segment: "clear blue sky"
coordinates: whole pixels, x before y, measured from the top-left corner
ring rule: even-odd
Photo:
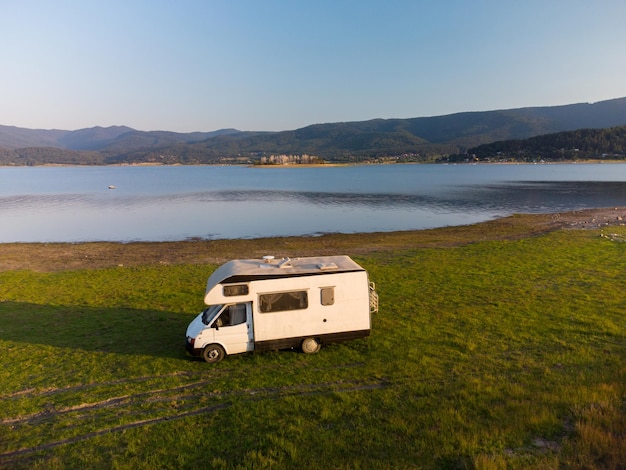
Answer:
[[[316,123],[430,116],[462,112],[592,102],[626,96],[626,0],[141,0],[0,0],[0,124],[31,128],[71,130],[94,126],[126,125],[140,130],[209,131],[227,127],[243,130],[289,130]]]

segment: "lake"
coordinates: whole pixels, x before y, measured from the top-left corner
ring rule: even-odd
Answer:
[[[377,165],[325,167],[167,166],[45,167],[0,167],[0,242],[170,241],[194,238],[213,239],[254,238],[262,237],[407,230],[469,224],[517,213],[535,213],[565,211],[587,208],[626,206],[626,164],[597,164],[491,165]]]

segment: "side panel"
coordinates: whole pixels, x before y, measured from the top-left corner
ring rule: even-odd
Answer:
[[[314,336],[326,342],[341,340],[336,338],[362,337],[370,334],[369,285],[366,271],[354,272],[317,275],[295,278],[265,280],[251,283],[251,293],[256,298],[253,303],[255,339],[255,349],[263,348],[263,344],[286,344],[271,349],[297,346],[303,338]],[[265,293],[306,290],[308,295],[308,309],[263,313],[259,311],[258,295]],[[332,288],[334,292],[334,302],[330,305],[322,305],[322,292],[323,288]]]

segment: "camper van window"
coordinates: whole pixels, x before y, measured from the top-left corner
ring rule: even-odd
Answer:
[[[321,301],[321,305],[326,306],[333,305],[334,303],[334,287],[322,287],[321,289],[320,287]]]
[[[207,307],[202,313],[202,322],[206,325],[208,325],[215,317],[218,312],[222,309],[223,305],[212,305]]]
[[[308,302],[307,291],[292,291],[290,292],[283,292],[259,295],[259,309],[261,313],[266,313],[282,311],[305,309],[308,308]]]
[[[249,294],[248,284],[240,284],[238,285],[227,285],[223,286],[223,295],[227,297],[245,295]]]
[[[215,322],[213,326],[216,327],[235,326],[246,322],[246,306],[245,302],[240,304],[236,304],[226,307]]]

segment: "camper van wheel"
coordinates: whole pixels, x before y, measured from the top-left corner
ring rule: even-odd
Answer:
[[[202,354],[203,359],[208,363],[216,363],[222,360],[225,356],[225,352],[223,348],[219,345],[216,344],[212,344],[205,347]]]
[[[321,346],[321,345],[317,339],[310,337],[311,338],[306,338],[302,343],[301,348],[303,352],[309,354],[316,353],[320,350]]]

